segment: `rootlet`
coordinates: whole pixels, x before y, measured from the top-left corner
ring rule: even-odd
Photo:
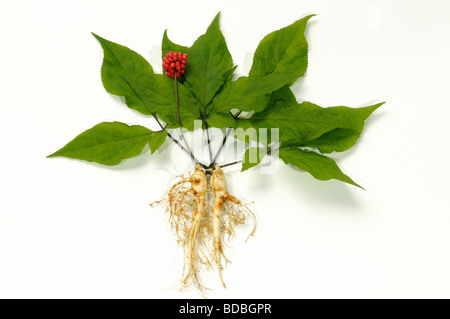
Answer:
[[[187,302],[186,306],[181,306],[178,313],[185,314],[206,314],[206,316],[210,316],[212,313],[216,313],[221,312],[225,314],[235,314],[239,313],[243,314],[248,313],[255,314],[266,313],[271,313],[271,304],[243,304],[245,303],[237,304],[233,303],[229,304],[224,303],[222,308],[218,307],[203,305],[190,305]]]

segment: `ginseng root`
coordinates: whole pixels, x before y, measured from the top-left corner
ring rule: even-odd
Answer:
[[[256,219],[253,213],[238,199],[228,193],[226,180],[223,172],[219,165],[216,165],[210,181],[214,197],[213,220],[213,231],[214,257],[222,284],[226,289],[226,286],[222,276],[222,270],[221,255],[225,259],[226,264],[230,262],[226,257],[223,251],[223,244],[224,234],[228,235],[228,239],[234,236],[234,227],[245,222],[250,215],[253,219],[254,223],[254,227],[247,239],[254,234],[256,227]]]
[[[204,169],[199,165],[197,164],[194,172],[191,177],[191,183],[192,187],[191,191],[195,197],[194,207],[192,215],[192,220],[184,244],[188,244],[188,249],[187,253],[188,261],[188,269],[183,280],[183,284],[187,285],[188,281],[192,278],[197,286],[202,287],[199,280],[196,259],[200,258],[199,253],[200,244],[202,243],[202,225],[205,212],[206,195],[208,186]]]
[[[213,268],[213,262],[217,265],[220,279],[224,287],[226,286],[222,276],[222,268],[221,257],[225,260],[226,264],[230,262],[226,257],[223,250],[224,241],[234,237],[234,229],[237,225],[244,224],[249,216],[254,219],[254,227],[249,236],[253,235],[256,226],[254,214],[239,200],[228,193],[224,174],[219,165],[215,166],[208,184],[208,180],[205,170],[201,165],[197,164],[193,173],[189,176],[175,183],[169,190],[166,197],[162,201],[156,202],[150,205],[164,203],[169,217],[169,222],[177,237],[178,242],[184,249],[184,259],[183,274],[181,282],[184,288],[194,284],[201,292],[206,288],[200,283],[199,272],[201,265]]]
[[[184,252],[184,258],[183,277],[182,282],[183,286],[195,285],[201,290],[205,289],[200,282],[198,274],[198,263],[209,265],[210,263],[208,258],[205,254],[201,254],[201,246],[204,245],[203,238],[208,232],[208,225],[204,222],[206,210],[206,198],[208,187],[206,175],[202,166],[197,164],[194,171],[190,176],[179,181],[174,184],[167,193],[167,197],[162,201],[156,202],[150,205],[158,204],[162,202],[166,203],[166,211],[169,215],[169,222],[177,237],[179,244],[182,245]]]

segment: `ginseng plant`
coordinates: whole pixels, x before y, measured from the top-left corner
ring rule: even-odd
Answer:
[[[333,159],[324,154],[346,151],[356,143],[362,132],[365,121],[383,103],[357,108],[341,106],[324,108],[307,101],[299,103],[289,87],[306,72],[308,60],[308,45],[304,33],[312,14],[264,37],[255,50],[252,66],[248,76],[234,77],[235,66],[219,26],[219,13],[207,29],[190,47],[176,44],[170,40],[165,30],[162,41],[162,63],[164,74],[155,74],[151,65],[142,56],[126,47],[109,41],[95,34],[103,49],[104,55],[100,77],[107,92],[122,97],[128,107],[157,122],[161,130],[154,131],[139,125],[130,125],[119,122],[103,122],[85,131],[49,157],[60,156],[94,162],[109,166],[116,165],[129,158],[139,155],[148,143],[152,155],[167,140],[173,142],[192,159],[192,171],[179,178],[162,199],[150,205],[160,204],[165,208],[171,227],[184,251],[182,287],[193,286],[204,290],[199,274],[203,266],[217,268],[223,287],[222,268],[229,261],[224,254],[224,242],[234,236],[235,227],[251,220],[255,226],[255,217],[247,205],[228,192],[223,169],[232,165],[242,165],[242,171],[258,165],[265,156],[277,156],[285,163],[307,172],[320,181],[334,179],[359,187],[352,179],[342,172]],[[184,136],[199,128],[206,134],[209,159],[201,162]],[[241,140],[245,147],[242,157],[227,163],[217,162],[227,139]],[[224,130],[222,144],[213,152],[210,141],[211,127]],[[238,130],[253,133],[239,136]]]

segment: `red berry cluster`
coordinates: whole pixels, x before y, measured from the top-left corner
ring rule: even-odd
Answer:
[[[182,77],[180,76],[185,73],[186,62],[188,57],[188,55],[180,52],[175,52],[169,51],[171,52],[167,53],[163,60],[162,64],[163,68],[166,73],[166,75],[172,78],[175,78],[175,73],[177,78],[178,78]]]

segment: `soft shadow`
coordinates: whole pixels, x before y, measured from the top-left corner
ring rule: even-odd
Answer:
[[[357,208],[359,207],[359,203],[353,195],[350,188],[365,192],[356,187],[336,180],[324,181],[315,180],[310,174],[290,166],[285,169],[280,169],[282,180],[292,185],[292,187],[304,193],[304,195],[318,201],[326,201],[334,206],[336,205]]]
[[[151,154],[150,149],[148,145],[146,145],[142,153],[132,158],[126,159],[117,165],[113,166],[109,166],[91,162],[86,162],[84,163],[105,169],[116,171],[129,170],[138,169],[151,164],[155,167],[164,168],[171,159],[170,156],[170,152],[166,151],[169,147],[169,143],[166,141],[155,153]]]
[[[136,110],[129,107],[128,106],[124,97],[122,96],[117,96],[112,94],[108,94],[111,100],[113,101],[114,105],[118,106],[118,108],[123,109],[125,108],[132,112],[140,117],[143,117],[149,119],[153,119],[153,116],[151,115],[144,114]],[[160,128],[156,125],[155,124],[156,129],[159,129]]]
[[[84,160],[70,158],[64,157],[63,159],[66,161],[71,161],[80,163],[81,161],[84,165],[88,165],[108,170],[114,170],[118,171],[126,169],[128,170],[132,169],[136,169],[141,167],[145,165],[148,160],[148,159],[145,155],[146,151],[144,151],[144,152],[137,156],[129,159],[126,159],[114,166],[110,166]]]
[[[159,72],[160,74],[162,71],[162,65],[161,67],[162,59],[162,50],[161,46],[157,45],[153,45],[149,51],[148,52],[150,59],[150,61],[153,61],[152,65],[155,71]],[[160,61],[159,63],[155,63],[158,61]]]
[[[115,104],[128,107],[126,104],[125,98],[123,96],[119,96],[112,94],[108,94],[111,99],[112,99]]]
[[[364,192],[364,191],[356,187],[336,180],[320,181],[313,178],[310,174],[295,167],[285,165],[280,159],[280,166],[278,171],[273,174],[256,174],[252,172],[251,177],[251,185],[248,186],[254,190],[269,195],[275,187],[279,187],[278,183],[282,181],[284,188],[295,190],[296,197],[305,198],[319,202],[326,202],[327,205],[332,206],[348,207],[350,212],[361,212],[360,208],[361,204],[353,194],[352,188],[357,191]]]
[[[375,111],[372,115],[370,115],[368,119],[366,119],[362,132],[359,138],[353,146],[347,150],[342,152],[333,152],[332,154],[335,159],[339,160],[354,153],[358,148],[358,145],[363,142],[366,129],[367,130],[369,130],[369,127],[384,117],[387,114],[383,110],[384,105],[383,105]],[[363,107],[380,103],[379,101],[373,100],[361,105],[356,107]]]
[[[365,129],[374,123],[386,116],[387,112],[384,108],[385,106],[385,104],[384,104],[373,113],[365,122],[365,126],[363,131],[363,133]]]
[[[296,99],[297,102],[300,103],[304,102],[304,100],[298,97],[302,95],[303,85],[303,83],[308,71],[306,71],[306,73],[301,77],[294,82],[294,84],[292,84],[290,88],[294,95],[295,95]]]
[[[141,154],[132,158],[126,159],[124,160],[119,164],[115,166],[106,166],[98,164],[99,166],[107,168],[116,171],[138,169],[148,164],[149,162],[150,150],[148,146],[149,145],[147,145]]]
[[[251,68],[253,61],[253,56],[254,54],[248,51],[246,51],[244,55],[244,60],[242,64],[242,70],[244,74],[248,74]]]

